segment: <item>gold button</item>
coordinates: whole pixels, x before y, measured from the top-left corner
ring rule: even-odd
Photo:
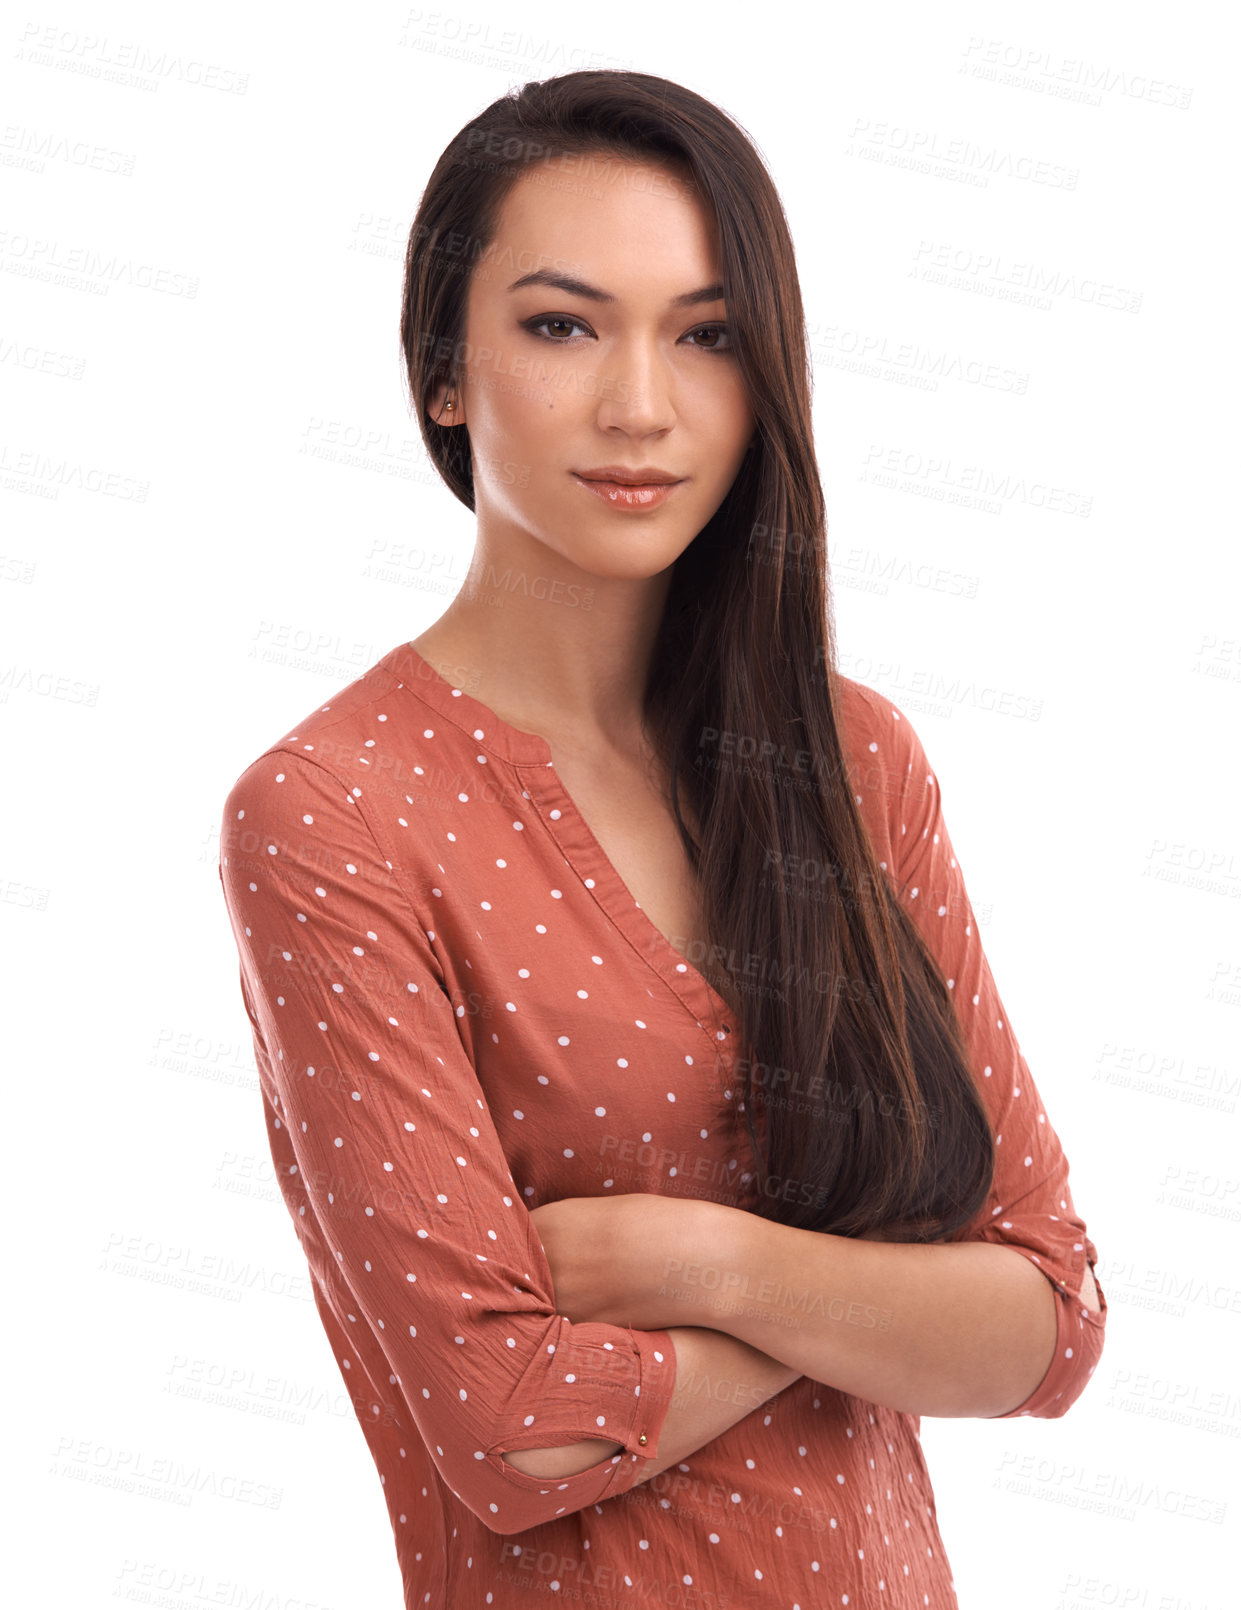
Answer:
[[[645,1445],[647,1442],[647,1438],[646,1434],[640,1434],[638,1441],[639,1440],[640,1445]]]

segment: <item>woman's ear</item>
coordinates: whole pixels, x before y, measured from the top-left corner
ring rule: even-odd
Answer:
[[[428,407],[428,414],[431,421],[442,426],[449,426],[464,423],[464,408],[460,394],[451,381],[446,380],[437,384],[432,393]]]

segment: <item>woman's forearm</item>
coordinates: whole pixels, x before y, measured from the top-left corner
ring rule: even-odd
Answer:
[[[559,1199],[531,1210],[555,1281],[558,1311],[575,1321],[598,1320],[639,1329],[666,1329],[676,1353],[676,1383],[656,1446],[637,1486],[697,1451],[802,1376],[801,1370],[712,1325],[683,1324],[677,1315],[665,1322],[644,1322],[639,1309],[651,1290],[651,1274],[678,1246],[695,1245],[695,1201],[638,1193],[612,1198]],[[580,1472],[619,1448],[593,1437],[569,1447],[513,1451],[503,1457],[531,1475],[557,1477]]]
[[[674,1391],[654,1455],[637,1486],[697,1451],[800,1377],[802,1372],[721,1331],[695,1326],[675,1325],[667,1328],[676,1348],[677,1370]]]
[[[771,1355],[813,1379],[897,1410],[921,1415],[986,1417],[1007,1413],[1034,1390],[1050,1364],[1056,1341],[1055,1295],[1044,1275],[1016,1250],[991,1243],[887,1244],[794,1228],[706,1201],[698,1204],[685,1253],[648,1259],[645,1282],[629,1282],[629,1324],[652,1329],[699,1322],[771,1351]]]
[[[635,1485],[640,1485],[704,1446],[801,1376],[797,1370],[719,1330],[678,1325],[668,1329],[676,1354],[675,1390],[653,1456]],[[527,1474],[556,1480],[584,1471],[604,1458],[624,1450],[609,1439],[588,1438],[566,1446],[513,1450],[501,1454],[506,1461]]]

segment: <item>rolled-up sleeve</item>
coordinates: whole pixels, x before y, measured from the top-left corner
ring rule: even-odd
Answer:
[[[1080,1296],[1087,1264],[1093,1269],[1099,1254],[1072,1199],[1067,1160],[998,993],[982,945],[976,919],[944,819],[939,784],[917,733],[902,710],[871,692],[872,711],[889,728],[874,741],[886,759],[882,784],[888,803],[893,876],[902,901],[944,972],[996,1138],[994,1179],[987,1201],[960,1239],[987,1241],[1012,1248],[1046,1275],[1055,1295],[1057,1336],[1054,1355],[1043,1378],[1025,1400],[999,1417],[1061,1417],[1081,1394],[1100,1361],[1108,1306],[1100,1288],[1100,1311],[1090,1310]]]
[[[570,1320],[556,1312],[550,1266],[507,1163],[426,927],[362,794],[314,758],[279,747],[258,758],[238,779],[225,804],[220,871],[271,1125],[286,1129],[293,1159],[279,1183],[305,1250],[322,1244],[331,1263],[316,1293],[348,1336],[364,1324],[391,1372],[391,1380],[446,1485],[494,1532],[512,1534],[629,1489],[655,1452],[675,1386],[676,1356],[669,1333]],[[587,1437],[614,1441],[621,1450],[571,1477],[538,1479],[505,1462],[504,1450],[568,1445]]]

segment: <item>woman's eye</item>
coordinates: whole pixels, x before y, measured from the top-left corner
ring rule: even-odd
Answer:
[[[567,331],[572,329],[585,330],[586,326],[566,316],[544,316],[536,320],[528,321],[525,327],[536,333],[541,333],[543,325],[551,328],[555,332],[542,338],[560,342],[567,340]]]
[[[559,344],[570,344],[574,330],[590,335],[588,327],[579,321],[563,315],[546,315],[526,322],[524,327],[544,339]],[[689,333],[687,339],[704,351],[721,352],[731,350],[731,336],[726,324],[710,324],[698,327]]]
[[[704,345],[694,340],[693,344],[700,345],[702,350],[713,351],[722,351],[729,350],[730,337],[727,325],[717,324],[700,326],[689,334],[694,337],[705,335],[718,338]]]

